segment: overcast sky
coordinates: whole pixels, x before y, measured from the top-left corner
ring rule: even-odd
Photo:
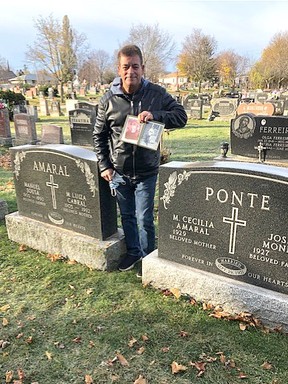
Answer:
[[[178,54],[181,49],[185,37],[191,34],[194,28],[200,28],[203,33],[214,37],[217,42],[217,52],[230,49],[239,54],[247,56],[254,61],[260,57],[263,50],[269,43],[274,35],[279,32],[288,31],[288,0],[277,1],[247,0],[238,1],[228,0],[224,1],[210,0],[144,0],[140,1],[132,0],[77,0],[68,2],[59,0],[1,0],[0,21],[1,30],[0,45],[0,57],[8,60],[11,69],[16,71],[26,65],[25,54],[28,45],[33,45],[36,39],[36,30],[33,22],[40,16],[46,18],[51,14],[61,22],[64,15],[68,16],[71,25],[77,32],[86,35],[90,49],[101,49],[111,54],[127,39],[131,26],[140,24],[151,25],[158,24],[160,30],[168,33],[177,44]]]

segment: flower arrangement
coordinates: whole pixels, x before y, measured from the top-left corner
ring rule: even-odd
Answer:
[[[2,101],[0,101],[0,109],[4,109],[7,108],[7,104],[6,104]]]

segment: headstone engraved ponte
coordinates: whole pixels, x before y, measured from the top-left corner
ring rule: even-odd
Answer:
[[[158,253],[159,257],[195,268],[282,293],[288,294],[288,202],[287,198],[288,176],[287,169],[261,164],[230,162],[217,162],[193,163],[171,162],[160,167],[159,184],[159,230]]]

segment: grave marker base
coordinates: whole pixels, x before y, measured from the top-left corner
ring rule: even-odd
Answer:
[[[232,315],[244,312],[249,312],[256,318],[260,319],[263,325],[273,328],[282,326],[283,331],[288,332],[288,299],[287,295],[260,287],[256,287],[252,285],[197,269],[158,257],[158,249],[145,257],[142,262],[142,280],[143,284],[150,284],[156,288],[165,289],[178,288],[182,294],[187,294],[201,302],[210,303],[215,306],[219,305],[227,312]]]
[[[9,239],[20,244],[24,244],[33,249],[52,254],[59,254],[69,259],[85,265],[93,269],[111,271],[117,269],[122,255],[125,253],[125,249],[124,236],[120,230],[114,235],[103,241],[65,229],[53,226],[49,224],[40,222],[30,218],[22,216],[18,212],[14,212],[5,216],[8,236]]]

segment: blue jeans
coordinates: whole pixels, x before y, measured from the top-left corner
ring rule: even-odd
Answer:
[[[155,236],[154,213],[154,200],[157,178],[157,174],[141,181],[136,181],[124,176],[126,183],[125,185],[119,185],[117,189],[117,200],[120,211],[122,225],[125,237],[125,241],[128,255],[137,257],[142,256],[144,257],[155,249]]]

